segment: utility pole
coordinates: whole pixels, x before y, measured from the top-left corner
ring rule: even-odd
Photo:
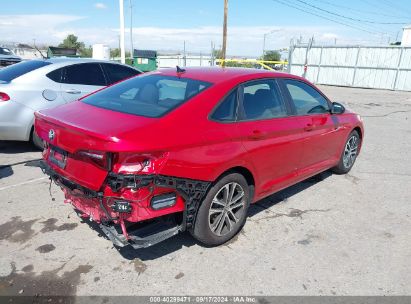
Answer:
[[[119,8],[120,26],[120,49],[121,59],[121,63],[125,64],[125,34],[124,15],[124,5],[123,1],[125,0],[119,0]]]
[[[130,10],[130,55],[132,59],[133,57],[134,50],[133,41],[133,11],[132,0],[129,0]]]
[[[224,13],[223,32],[223,42],[221,54],[222,60],[222,66],[225,66],[226,53],[227,41],[226,43],[227,37],[227,23],[228,5],[228,0],[224,0]]]

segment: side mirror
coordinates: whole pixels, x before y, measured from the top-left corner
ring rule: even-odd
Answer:
[[[332,103],[331,114],[343,114],[345,111],[345,107],[341,104],[337,102],[334,102]]]

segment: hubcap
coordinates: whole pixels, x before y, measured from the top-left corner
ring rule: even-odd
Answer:
[[[358,147],[359,141],[357,136],[354,135],[350,137],[345,146],[343,158],[343,163],[345,168],[350,168],[353,164],[357,155],[358,151]]]
[[[245,194],[243,189],[237,182],[231,182],[222,187],[213,198],[209,211],[209,226],[212,232],[218,236],[222,236],[233,230],[234,226],[239,222],[243,215],[245,208]]]

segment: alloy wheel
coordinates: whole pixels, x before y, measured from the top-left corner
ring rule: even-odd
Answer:
[[[343,158],[343,163],[345,168],[350,168],[353,164],[357,155],[358,151],[359,139],[357,136],[354,135],[350,137],[345,146]]]
[[[209,213],[209,226],[211,230],[215,235],[220,236],[226,235],[228,233],[239,223],[245,211],[246,202],[244,190],[241,185],[235,182],[230,182],[223,186],[214,197],[210,206]]]

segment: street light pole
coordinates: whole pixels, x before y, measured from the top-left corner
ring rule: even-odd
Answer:
[[[120,24],[120,49],[121,59],[121,63],[125,64],[125,34],[124,15],[124,5],[123,1],[125,0],[119,0],[119,6]]]
[[[263,53],[262,51],[263,58],[265,54],[265,50],[266,38],[267,34],[262,35],[264,36],[263,41]]]
[[[266,39],[267,36],[276,32],[278,32],[282,30],[280,29],[276,29],[278,30],[273,30],[269,32],[264,34],[263,37],[263,54],[262,54],[264,58],[265,53]]]

